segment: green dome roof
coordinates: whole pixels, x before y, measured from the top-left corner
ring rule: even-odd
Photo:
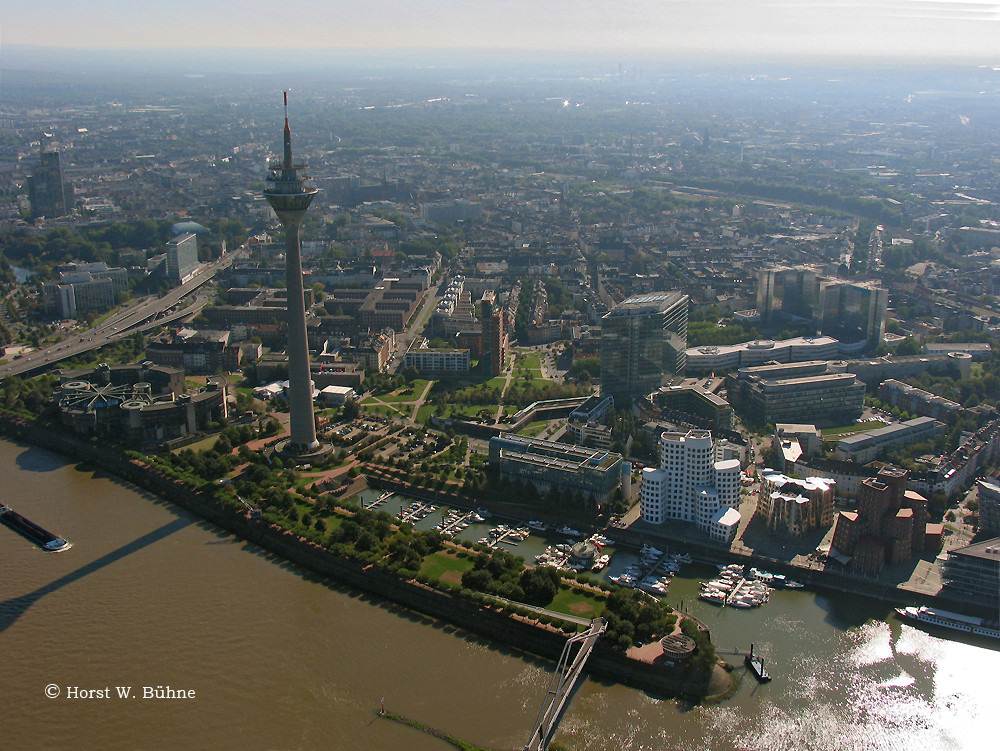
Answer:
[[[171,227],[173,234],[181,234],[188,233],[199,234],[210,233],[210,230],[206,227],[194,221],[177,222]]]

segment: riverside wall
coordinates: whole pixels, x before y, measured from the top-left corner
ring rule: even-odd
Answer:
[[[566,633],[505,613],[497,607],[486,606],[458,594],[439,590],[412,580],[405,580],[377,567],[339,555],[288,531],[260,519],[251,519],[247,512],[207,497],[144,463],[128,458],[117,449],[93,444],[67,433],[60,433],[24,420],[8,419],[0,421],[0,435],[36,445],[94,465],[119,476],[281,557],[346,585],[464,629],[471,633],[549,660],[558,660],[566,641]],[[682,695],[695,697],[704,695],[707,684],[692,683],[683,673],[662,666],[634,661],[599,641],[587,663],[587,672],[595,677],[624,684],[662,696]]]

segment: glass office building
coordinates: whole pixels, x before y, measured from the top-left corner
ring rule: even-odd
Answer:
[[[801,319],[810,320],[814,318],[818,301],[817,273],[809,267],[774,267],[759,270],[758,275],[757,310],[762,322],[766,325],[774,325],[778,319],[778,314]]]
[[[844,343],[865,342],[872,347],[876,347],[884,340],[888,290],[871,283],[854,283],[838,281],[829,281],[820,284],[820,327],[824,335],[833,337]]]
[[[502,477],[528,482],[542,492],[557,487],[561,492],[578,494],[596,505],[603,505],[611,501],[615,490],[619,488],[624,477],[630,473],[630,465],[626,465],[621,454],[599,449],[595,449],[514,435],[491,437],[489,444],[490,467]]]
[[[631,297],[622,302],[602,318],[601,349],[601,379],[602,395],[613,397],[617,408],[626,408],[636,400],[646,396],[672,381],[673,376],[683,374],[686,358],[689,296],[679,292],[661,292]]]

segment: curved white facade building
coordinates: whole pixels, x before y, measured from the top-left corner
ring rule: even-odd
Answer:
[[[830,360],[839,357],[844,349],[837,339],[827,336],[801,337],[784,340],[758,340],[732,345],[712,345],[689,348],[686,352],[688,373],[699,373],[718,372],[759,365],[769,362],[787,363],[814,360]]]
[[[713,462],[713,441],[710,431],[694,430],[687,433],[663,432],[660,439],[660,469],[645,468],[642,473],[641,506],[643,521],[659,525],[670,519],[694,523],[713,538],[721,542],[730,542],[735,536],[739,521],[739,514],[725,513],[738,508],[740,463],[736,459]]]
[[[663,491],[664,481],[667,475],[664,471],[647,467],[642,470],[640,492],[641,511],[642,517],[645,521],[656,524],[663,523],[666,519],[663,502],[665,496]]]

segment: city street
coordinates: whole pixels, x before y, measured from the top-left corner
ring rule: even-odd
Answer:
[[[59,343],[37,351],[28,353],[17,359],[0,366],[0,377],[36,372],[52,367],[58,362],[104,346],[139,331],[144,331],[195,315],[210,301],[209,296],[200,294],[193,300],[187,300],[188,296],[213,279],[216,273],[230,265],[239,255],[240,251],[234,251],[211,263],[203,265],[193,278],[159,298],[150,296],[131,301],[92,329],[79,329],[71,333]]]

